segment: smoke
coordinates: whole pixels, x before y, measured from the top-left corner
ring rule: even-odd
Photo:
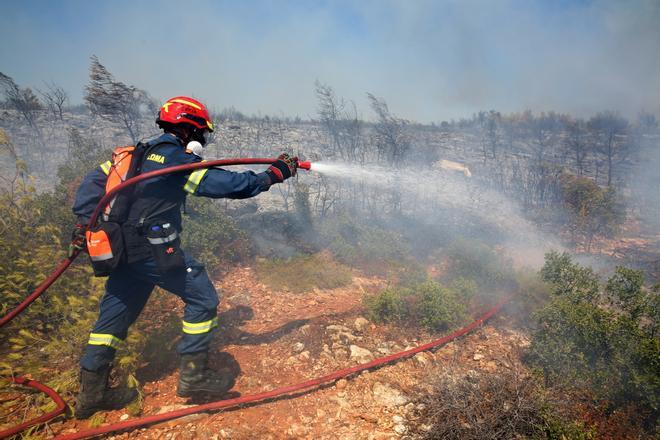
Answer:
[[[403,202],[405,212],[411,213],[414,222],[398,226],[409,230],[415,227],[414,223],[420,222],[426,226],[418,239],[433,240],[427,234],[429,229],[451,234],[456,238],[463,237],[481,240],[495,244],[519,267],[524,266],[538,268],[543,264],[544,254],[551,249],[563,249],[558,240],[544,233],[525,217],[517,204],[499,192],[484,186],[464,173],[446,170],[409,168],[395,170],[375,165],[363,166],[347,163],[313,162],[312,171],[343,181],[367,186],[382,193],[395,193]]]
[[[632,188],[632,195],[635,199],[636,205],[639,206],[639,215],[642,220],[648,224],[653,226],[653,233],[657,234],[660,229],[660,190],[660,153],[660,136],[656,135],[652,135],[643,143],[640,154],[641,158],[638,170],[630,176],[629,180]]]
[[[0,46],[3,70],[22,85],[42,88],[44,80],[59,83],[71,94],[73,103],[81,102],[90,56],[95,53],[119,80],[139,87],[162,99],[179,93],[196,95],[216,109],[233,106],[244,112],[309,116],[315,114],[314,80],[330,82],[340,95],[352,98],[361,109],[366,108],[365,91],[384,98],[401,117],[424,122],[463,117],[481,109],[496,109],[503,112],[554,110],[586,117],[608,107],[633,117],[640,109],[660,113],[660,4],[656,0],[563,2],[534,2],[517,0],[441,2],[433,1],[330,1],[310,7],[300,2],[219,2],[200,0],[193,7],[179,2],[69,2],[8,2],[0,15],[0,28],[9,43]],[[154,32],[146,23],[162,23],[168,32]]]

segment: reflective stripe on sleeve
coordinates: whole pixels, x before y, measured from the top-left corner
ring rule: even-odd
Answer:
[[[191,173],[186,183],[185,184],[183,189],[187,192],[191,194],[195,193],[203,177],[209,169],[204,169],[195,170],[193,173]]]
[[[123,341],[116,337],[111,334],[102,334],[90,333],[90,336],[88,342],[89,345],[104,345],[109,346],[116,349],[120,346]]]
[[[110,171],[110,169],[112,165],[111,161],[107,161],[101,164],[100,163],[100,167],[104,173],[104,174],[108,175]]]
[[[191,323],[184,321],[182,321],[183,326],[182,327],[183,332],[187,334],[201,334],[206,333],[218,326],[218,318],[216,317],[211,320],[203,322],[197,323]]]

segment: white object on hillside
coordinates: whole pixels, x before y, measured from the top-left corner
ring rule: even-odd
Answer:
[[[466,165],[456,162],[444,159],[441,160],[435,163],[437,164],[435,165],[443,169],[459,171],[463,173],[467,177],[471,177],[472,174]]]

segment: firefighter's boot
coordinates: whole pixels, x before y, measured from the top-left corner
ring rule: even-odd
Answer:
[[[108,381],[111,367],[107,366],[97,371],[92,371],[81,368],[81,388],[76,400],[75,415],[76,419],[86,419],[92,416],[95,412],[106,410],[115,410],[123,408],[133,401],[138,395],[137,389],[131,388],[108,388]]]
[[[177,391],[178,397],[209,396],[221,396],[226,394],[235,384],[235,380],[231,374],[223,374],[208,368],[208,352],[198,352],[191,354],[182,354],[181,360],[180,375]]]

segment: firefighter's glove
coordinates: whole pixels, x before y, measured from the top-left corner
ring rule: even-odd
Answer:
[[[274,163],[266,171],[270,178],[272,183],[280,183],[289,178],[296,175],[298,164],[298,157],[292,157],[285,153],[280,155]]]
[[[86,240],[85,233],[87,229],[87,225],[77,223],[72,232],[72,237],[71,242],[69,246],[68,257],[71,258],[76,251],[84,251],[86,248]]]

